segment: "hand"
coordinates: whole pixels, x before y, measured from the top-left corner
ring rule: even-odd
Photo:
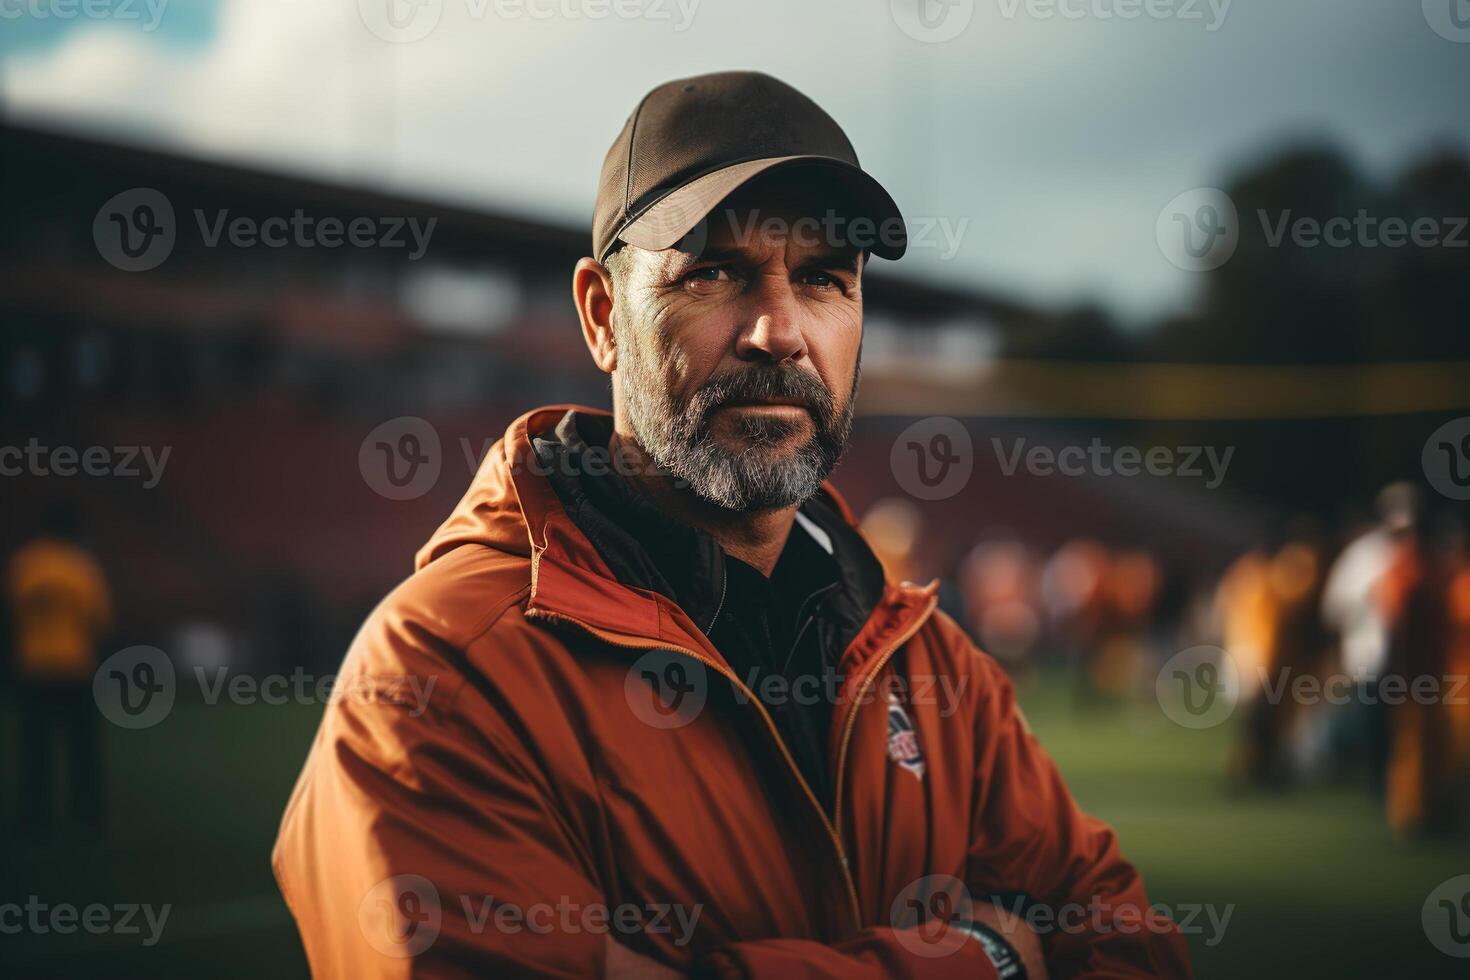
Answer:
[[[686,980],[686,975],[651,958],[635,952],[617,942],[609,935],[606,942],[607,947],[604,974],[605,980]]]
[[[1015,950],[1027,972],[1028,980],[1048,980],[1048,977],[1040,937],[1021,917],[991,901],[980,900],[973,903],[969,917],[976,922],[982,923],[1001,935]]]

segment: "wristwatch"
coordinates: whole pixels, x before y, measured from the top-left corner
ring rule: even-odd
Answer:
[[[987,925],[976,921],[957,919],[950,922],[950,927],[959,929],[980,942],[1001,980],[1029,980],[1026,969],[1014,947],[998,932]]]

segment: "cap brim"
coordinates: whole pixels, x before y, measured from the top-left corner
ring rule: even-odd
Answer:
[[[905,253],[907,243],[906,226],[897,205],[883,187],[865,171],[844,160],[821,155],[794,155],[745,161],[705,174],[665,195],[625,224],[614,238],[647,250],[662,250],[675,246],[730,194],[756,177],[778,168],[815,167],[830,169],[834,176],[853,197],[857,205],[883,232],[863,237],[862,246],[882,258],[897,259]]]

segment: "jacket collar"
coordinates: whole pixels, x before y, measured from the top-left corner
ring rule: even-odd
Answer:
[[[421,568],[460,546],[475,544],[531,560],[532,581],[526,614],[575,623],[643,643],[693,648],[723,662],[700,628],[674,599],[653,589],[622,582],[596,546],[570,516],[534,446],[534,438],[554,432],[570,411],[593,418],[609,418],[608,413],[580,406],[560,405],[536,409],[516,419],[486,456],[458,507],[417,554],[416,567]],[[870,611],[844,655],[844,665],[855,667],[883,648],[893,635],[910,629],[933,609],[937,581],[926,587],[886,580],[875,591]],[[820,498],[838,527],[869,554],[851,512],[830,483],[823,482]]]

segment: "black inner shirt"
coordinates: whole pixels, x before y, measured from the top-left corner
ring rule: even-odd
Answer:
[[[836,663],[822,648],[822,629],[818,626],[825,602],[838,586],[835,562],[799,523],[794,525],[770,578],[738,558],[724,554],[725,601],[708,635],[740,679],[765,705],[813,791],[823,798],[827,796],[826,736],[830,726]]]
[[[832,791],[828,760],[828,738],[834,710],[838,661],[879,600],[884,586],[881,564],[832,503],[821,494],[804,503],[770,578],[726,552],[705,532],[671,519],[646,499],[633,482],[619,474],[607,455],[611,418],[570,411],[552,431],[532,437],[538,459],[573,522],[588,537],[620,582],[661,593],[676,602],[703,631],[742,683],[765,706],[805,781],[829,809]]]

